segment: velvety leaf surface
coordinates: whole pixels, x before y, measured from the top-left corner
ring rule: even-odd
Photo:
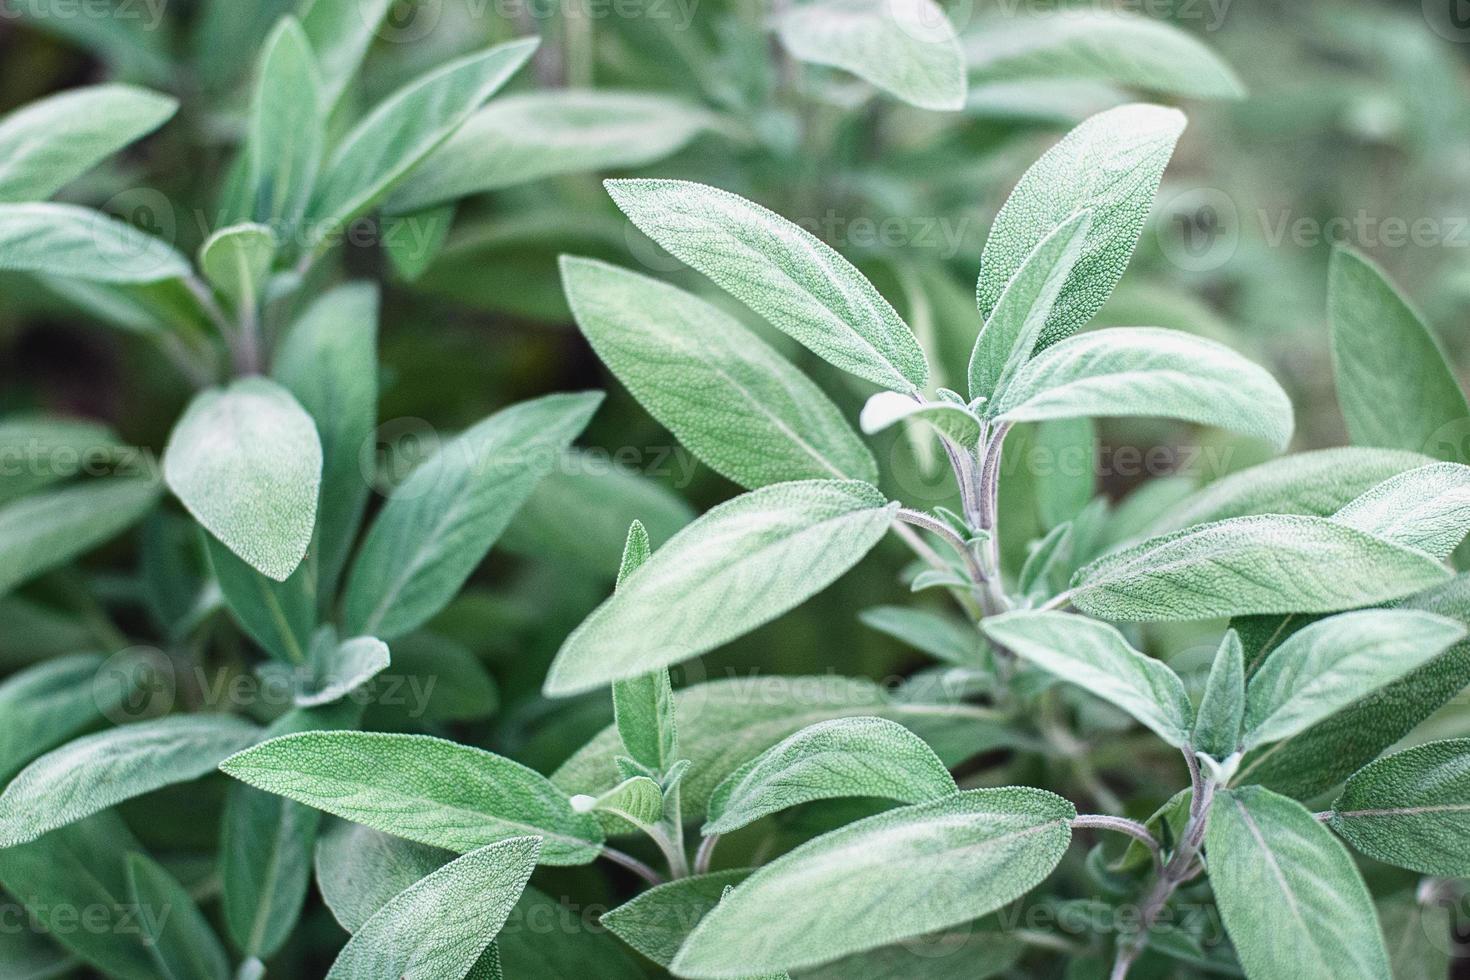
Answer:
[[[142,518],[154,506],[162,488],[151,478],[120,477],[99,479],[22,498],[0,508],[0,594],[105,542]]]
[[[171,246],[103,213],[69,204],[34,203],[12,204],[0,203],[0,270],[50,274],[98,283],[145,284],[187,276],[191,270],[187,259]]]
[[[1342,793],[1333,806],[1331,826],[1361,852],[1380,861],[1431,875],[1462,878],[1470,874],[1470,740],[1458,739],[1426,743],[1376,760],[1349,778]]]
[[[1448,558],[1470,530],[1470,466],[1453,463],[1442,463],[1420,467],[1391,477],[1347,504],[1333,516],[1336,521],[1403,545],[1426,552],[1442,560]]]

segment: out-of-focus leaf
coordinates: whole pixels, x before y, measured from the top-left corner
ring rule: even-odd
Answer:
[[[69,204],[43,203],[0,203],[0,270],[41,273],[102,283],[151,283],[185,277],[191,272],[188,260],[169,244],[100,212]]]
[[[154,505],[162,488],[151,478],[108,478],[30,496],[0,507],[0,594],[103,543],[141,519]]]

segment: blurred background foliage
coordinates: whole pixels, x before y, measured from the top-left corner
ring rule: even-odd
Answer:
[[[745,195],[806,226],[860,265],[939,356],[941,377],[960,379],[979,324],[973,296],[981,249],[993,216],[1026,166],[1071,126],[1100,109],[1142,98],[1181,104],[1190,119],[1132,266],[1098,322],[1179,328],[1218,338],[1268,366],[1294,397],[1298,451],[1346,442],[1332,387],[1325,317],[1326,268],[1333,240],[1351,241],[1382,263],[1422,309],[1458,367],[1470,360],[1470,30],[1457,37],[1415,0],[1160,0],[1141,6],[1199,39],[1237,70],[1249,93],[1238,101],[1202,101],[1086,77],[1056,58],[997,65],[996,54],[1044,2],[963,0],[945,5],[971,56],[971,91],[964,111],[934,113],[904,105],[843,74],[793,62],[761,28],[768,11],[750,0],[421,0],[397,4],[336,115],[341,128],[404,81],[456,55],[529,33],[545,43],[506,92],[589,87],[650,94],[658,111],[616,133],[615,167],[591,171],[528,111],[518,141],[542,148],[533,163],[508,156],[504,186],[414,223],[406,245],[388,223],[361,225],[359,238],[316,272],[322,287],[345,277],[384,283],[379,454],[412,453],[415,439],[448,435],[504,405],[546,392],[606,388],[610,396],[582,443],[585,466],[548,480],[458,601],[395,655],[441,678],[435,711],[417,721],[375,708],[367,726],[435,731],[502,751],[548,772],[612,717],[607,695],[547,703],[537,691],[560,641],[609,590],[628,520],[641,517],[660,543],[690,516],[734,494],[736,488],[694,461],[601,368],[569,319],[555,263],[562,252],[597,256],[662,276],[725,306],[804,368],[854,417],[868,390],[769,329],[633,231],[598,185],[602,176],[631,174],[695,179]],[[69,5],[0,1],[0,112],[68,87],[115,78],[179,95],[184,107],[163,129],[68,188],[63,199],[105,209],[193,251],[213,229],[219,188],[241,134],[251,72],[261,40],[299,0],[76,0],[127,6],[136,16],[37,16]],[[35,411],[96,419],[156,457],[192,389],[142,327],[103,323],[33,278],[0,273],[0,414]],[[941,602],[934,591],[910,598],[901,576],[908,554],[892,541],[835,587],[770,625],[675,673],[675,683],[759,672],[904,677],[925,659],[857,618],[872,605]],[[166,514],[92,555],[76,571],[49,575],[0,601],[0,671],[110,641],[86,595],[96,593],[133,641],[167,645],[170,586],[138,575],[140,552],[177,546]],[[1194,486],[1262,459],[1260,446],[1168,422],[1101,422],[1094,466],[1072,484],[1079,509],[1097,489],[1116,508],[1148,477],[1164,478],[1133,506],[1149,511]],[[1058,478],[1027,463],[1027,448],[1092,439],[1085,430],[1023,433],[1007,454],[1005,546],[1011,564],[1058,515],[1039,514],[1037,483]],[[920,442],[889,432],[879,446],[886,493],[914,507],[947,503],[953,486]],[[196,816],[221,787],[208,780],[124,808],[139,832],[179,845],[192,826],[203,851],[217,823]],[[1206,666],[1219,623],[1152,630],[1149,649],[1183,667]],[[1164,792],[1174,772],[1131,764],[1146,739],[1116,743],[1113,755],[1145,798]],[[789,821],[841,822],[853,803],[798,810]],[[1431,725],[1439,737],[1470,731],[1458,706]],[[1078,702],[1102,730],[1121,725],[1095,703]],[[199,573],[181,559],[176,585]],[[187,793],[189,819],[170,804]]]

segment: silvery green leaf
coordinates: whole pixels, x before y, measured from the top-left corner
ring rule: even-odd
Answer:
[[[673,695],[680,724],[680,755],[693,763],[680,787],[685,819],[697,819],[705,815],[707,802],[714,788],[740,766],[804,727],[835,718],[878,716],[898,722],[934,746],[941,746],[951,736],[963,738],[965,754],[1010,741],[999,713],[971,705],[903,703],[895,700],[880,686],[868,680],[828,676],[769,676],[715,681],[683,688]],[[618,732],[611,724],[570,757],[553,775],[553,781],[568,792],[599,795],[618,781],[607,761],[620,751]]]
[[[335,631],[324,626],[325,642],[313,643],[311,658],[313,675],[310,690],[298,693],[294,700],[298,707],[308,708],[329,704],[346,696],[388,668],[391,659],[388,646],[377,638],[369,636],[352,637],[337,643]]]
[[[1223,345],[1179,331],[1139,327],[1092,331],[1060,342],[1043,351],[1021,369],[991,411],[1003,421],[1034,421],[1085,416],[1120,417],[1163,417],[1216,426],[1265,441],[1276,450],[1285,449],[1293,430],[1292,406],[1284,391],[1269,373]]]
[[[81,959],[116,980],[159,980],[158,968],[143,941],[139,910],[133,908],[126,872],[126,854],[143,849],[121,818],[112,812],[103,812],[83,821],[56,830],[33,842],[16,847],[0,848],[0,878],[5,882],[7,898],[22,904],[41,930]],[[79,928],[78,910],[90,910],[92,928]],[[148,910],[153,924],[164,914],[161,910]]]
[[[219,868],[223,916],[231,940],[245,955],[264,958],[272,957],[290,937],[303,908],[311,876],[312,858],[321,811],[234,781],[227,792],[221,832]],[[359,707],[348,704],[320,710],[287,712],[260,735],[262,740],[293,732],[350,726],[355,723]]]
[[[1193,748],[1222,761],[1236,752],[1240,745],[1246,700],[1244,654],[1239,634],[1233,629],[1227,631],[1216,653],[1196,715],[1191,740]]]
[[[647,890],[601,916],[601,924],[635,950],[662,966],[669,966],[695,925],[717,905],[728,888],[744,880],[751,873],[746,868],[675,879]]]
[[[326,134],[326,114],[321,81],[310,42],[299,21],[289,15],[280,21],[263,46],[250,110],[244,150],[248,216],[280,232],[294,247],[299,226],[316,185]]]
[[[1023,565],[1016,584],[1017,592],[1033,604],[1040,604],[1060,590],[1057,578],[1064,585],[1067,571],[1073,562],[1072,553],[1073,526],[1071,521],[1066,521],[1054,527],[1034,546]]]
[[[335,106],[357,70],[368,48],[378,34],[393,0],[309,0],[300,7],[302,27],[316,56],[322,82],[321,101],[324,113]]]
[[[791,55],[802,61],[846,70],[907,103],[933,110],[957,110],[964,106],[966,90],[964,55],[958,39],[942,7],[929,0],[816,0],[782,12],[774,22],[778,38]]]
[[[1457,944],[1445,938],[1455,936],[1453,904],[1447,902],[1430,887],[1405,890],[1378,901],[1378,913],[1387,943],[1393,980],[1441,980],[1450,973]]]
[[[992,641],[1012,651],[1018,657],[1121,708],[1173,746],[1187,745],[1193,710],[1180,677],[1165,664],[1133,649],[1115,627],[1065,612],[1010,612],[983,620],[981,628]]]
[[[457,132],[414,171],[385,206],[390,212],[410,212],[434,204],[569,173],[583,173],[644,166],[674,154],[703,131],[719,127],[718,117],[693,102],[661,94],[607,90],[558,89],[520,93],[500,98],[472,115]]]
[[[1429,457],[1405,451],[1355,447],[1344,447],[1298,453],[1274,459],[1221,477],[1162,514],[1151,525],[1152,533],[1158,534],[1198,524],[1255,514],[1302,514],[1329,517],[1363,493],[1392,476],[1433,461]]]
[[[324,166],[309,209],[313,235],[321,242],[380,201],[420,162],[447,139],[526,62],[538,43],[537,38],[508,42],[450,62],[409,83],[374,108],[343,139]]]
[[[1367,610],[1344,613],[1310,624],[1289,637],[1271,653],[1253,675],[1247,690],[1244,724],[1244,748],[1249,749],[1292,736],[1429,661],[1466,636],[1466,627],[1446,617],[1414,610]]]
[[[116,477],[94,479],[80,484],[25,497],[0,507],[0,595],[33,577],[66,562],[113,537],[142,518],[155,505],[161,489],[153,478]]]
[[[1063,222],[1036,244],[1006,285],[985,321],[971,354],[968,371],[969,392],[972,398],[994,399],[1029,359],[1065,283],[1079,260],[1091,229],[1091,211],[1083,211]]]
[[[342,823],[323,833],[317,843],[314,861],[316,883],[326,905],[341,926],[349,933],[355,933],[396,894],[453,860],[454,852],[395,837],[359,824]]]
[[[821,722],[798,731],[738,769],[717,786],[710,797],[703,835],[730,833],[774,812],[815,800],[855,796],[891,799],[906,803],[920,803],[958,792],[946,766],[922,740],[896,722],[874,717],[856,717]]]
[[[921,398],[891,391],[875,393],[865,404],[858,421],[864,433],[871,435],[884,430],[901,421],[914,420],[926,422],[951,441],[968,449],[978,445],[981,434],[981,421],[968,408],[945,401],[928,401]]]
[[[1084,210],[1092,211],[1092,224],[1081,256],[1067,280],[1041,334],[1037,347],[1044,348],[1075,333],[1101,308],[1124,271],[1148,215],[1164,169],[1185,126],[1185,117],[1178,110],[1136,103],[1111,109],[1089,118],[1060,141],[1026,172],[997,216],[982,256],[977,298],[982,316],[988,320],[1005,288],[1035,246],[1058,226]]]
[[[1424,551],[1440,559],[1447,559],[1470,530],[1470,467],[1456,463],[1437,463],[1410,470],[1388,479],[1347,504],[1332,517],[1336,521],[1409,547]]]
[[[713,508],[666,543],[570,635],[549,670],[544,689],[549,696],[567,696],[683,661],[717,647],[782,614],[827,586],[869,552],[890,526],[895,508],[872,485],[856,481],[806,481],[777,484],[752,491]]]
[[[376,421],[378,396],[377,335],[379,315],[378,289],[370,283],[351,283],[321,294],[286,332],[274,354],[271,376],[297,399],[314,420],[321,441],[323,464],[316,533],[319,592],[324,596],[332,595],[353,543],[370,490],[362,463],[363,448],[371,438]]]
[[[552,865],[583,864],[595,859],[603,838],[595,817],[574,812],[568,797],[537,772],[508,759],[473,747],[426,736],[360,732],[308,732],[272,739],[229,758],[220,765],[221,770],[249,784],[400,837],[464,853],[489,843],[528,834],[545,837],[540,861]]]
[[[969,588],[972,584],[966,576],[956,569],[925,569],[915,576],[910,585],[911,592],[918,592],[933,588],[964,589]]]
[[[42,203],[0,204],[0,270],[38,273],[99,283],[142,284],[186,277],[191,273],[187,259],[167,243],[100,212],[69,204]]]
[[[261,292],[275,254],[275,234],[265,225],[246,223],[222,229],[211,235],[201,247],[199,255],[199,267],[205,278],[238,309],[253,308]]]
[[[1010,975],[1029,947],[1011,931],[988,929],[967,923],[923,938],[851,955],[799,973],[798,980],[850,980],[859,976],[863,980],[985,980],[990,977]]]
[[[737,320],[703,300],[662,282],[593,260],[563,257],[561,263],[563,281],[576,321],[600,358],[651,414],[712,469],[750,489],[787,480],[833,478],[876,480],[878,470],[871,454],[836,407],[817,386]]]
[[[983,665],[980,636],[972,625],[930,611],[900,606],[880,606],[864,610],[858,617],[863,624],[945,662],[970,667]]]
[[[600,812],[612,815],[640,827],[654,826],[663,816],[663,794],[658,783],[649,777],[640,775],[629,778],[598,797],[580,796],[572,798],[572,807],[580,813]]]
[[[96,654],[73,654],[54,658],[8,676],[0,686],[0,714],[6,721],[0,728],[0,785],[6,782],[29,761],[100,722],[109,714],[116,711],[136,686],[139,676],[127,666],[115,663],[104,669],[104,658]]]
[[[664,773],[677,759],[677,728],[670,677],[665,668],[642,675],[612,683],[612,693],[615,721],[624,750],[635,761],[653,773]],[[629,529],[616,580],[619,585],[651,556],[652,550],[648,534],[641,522],[634,521]]]
[[[870,282],[840,254],[805,230],[757,204],[723,190],[691,182],[668,180],[611,180],[605,185],[616,203],[642,232],[683,262],[703,273],[769,322],[839,368],[892,390],[917,391],[928,382],[928,367],[923,353],[910,329]]]
[[[315,624],[316,586],[314,572],[310,561],[304,561],[282,583],[269,578],[244,561],[212,535],[203,534],[209,561],[226,606],[240,628],[278,661],[300,665],[307,662],[312,630]]]
[[[389,642],[423,624],[453,597],[540,481],[584,427],[601,402],[601,392],[551,395],[505,408],[447,442],[395,489],[366,534],[349,574],[344,599],[344,629],[350,633],[375,635]]]
[[[1246,90],[1236,73],[1194,35],[1168,23],[1124,10],[1081,7],[1059,9],[1026,16],[982,19],[964,41],[972,84],[1060,79],[1114,83],[1126,87],[1191,98],[1240,99]]]
[[[0,202],[43,201],[109,156],[161,126],[177,112],[177,99],[129,85],[106,84],[76,88],[27,104],[0,119]]]
[[[183,885],[155,861],[140,852],[130,852],[126,859],[129,892],[134,908],[139,910],[144,942],[152,955],[161,976],[167,980],[228,980],[230,973],[228,957],[218,937]],[[144,909],[153,911],[153,915],[142,915]]]
[[[1332,354],[1338,397],[1353,443],[1420,452],[1442,459],[1463,461],[1461,427],[1470,416],[1470,408],[1438,342],[1425,323],[1374,262],[1345,245],[1334,249],[1329,275],[1328,307],[1332,331]]]
[[[1073,581],[1073,604],[1090,615],[1126,621],[1187,620],[1262,613],[1329,612],[1393,600],[1446,581],[1451,574],[1430,556],[1323,518],[1291,515],[1262,515],[1224,520],[1156,537],[1106,556],[1079,571]]]
[[[536,865],[540,842],[536,837],[515,837],[479,848],[455,859],[398,894],[362,925],[339,954],[327,976],[328,980],[380,980],[385,977],[421,978],[462,977],[470,972],[509,916]]]
[[[1388,961],[1371,897],[1345,847],[1300,804],[1258,786],[1220,792],[1213,802],[1205,843],[1210,881],[1223,922],[1248,977],[1294,977],[1303,980],[1337,980],[1348,977],[1389,977]]]
[[[222,759],[254,740],[257,728],[242,720],[222,715],[194,715],[173,717],[127,725],[78,738],[36,759],[11,781],[0,798],[0,849],[22,844],[116,804],[173,784],[193,780],[214,770]]]
[[[130,452],[105,425],[84,419],[26,414],[15,414],[0,418],[0,456],[9,462],[4,483],[0,488],[0,506],[62,480],[77,476],[89,465],[110,460]]]
[[[1332,809],[1331,826],[1362,853],[1386,863],[1431,875],[1462,878],[1470,874],[1470,739],[1429,742],[1376,760],[1350,777]]]
[[[738,977],[758,972],[800,969],[965,922],[996,910],[1032,889],[1052,872],[1068,846],[1075,810],[1069,802],[1039,789],[1008,788],[973,790],[870,817],[814,839],[759,869],[699,922],[670,967],[676,975],[694,978]]]
[[[199,523],[247,563],[275,581],[285,581],[300,565],[312,537],[322,466],[321,444],[313,421],[291,394],[274,382],[254,375],[197,394],[174,427],[164,452],[163,471],[165,482]]]

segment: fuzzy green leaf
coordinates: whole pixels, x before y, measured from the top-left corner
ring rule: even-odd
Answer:
[[[876,393],[868,399],[860,415],[860,426],[865,434],[873,434],[884,430],[901,421],[918,420],[928,424],[957,445],[969,449],[978,445],[981,435],[981,420],[966,407],[949,402],[920,400],[908,395],[889,391]]]
[[[356,72],[367,50],[382,28],[383,22],[392,4],[392,0],[313,0],[301,7],[302,27],[315,54],[322,82],[320,97],[325,112],[338,103],[346,87]]]
[[[340,824],[323,834],[317,844],[314,861],[317,886],[327,906],[342,927],[349,933],[355,933],[395,895],[454,859],[454,852],[389,835],[360,824]]]
[[[1466,635],[1466,627],[1446,617],[1413,610],[1368,610],[1341,614],[1313,623],[1293,634],[1271,653],[1252,677],[1247,690],[1244,724],[1244,748],[1249,749],[1296,734],[1438,656]]]
[[[788,480],[844,478],[876,482],[878,469],[871,453],[821,390],[741,323],[705,301],[667,284],[594,260],[562,257],[562,279],[577,323],[601,359],[649,412],[712,469],[750,489]]]
[[[1240,745],[1246,700],[1244,654],[1239,634],[1234,629],[1228,630],[1215,656],[1195,719],[1191,741],[1195,750],[1223,760],[1235,753]]]
[[[142,518],[156,504],[161,488],[152,478],[103,478],[73,486],[23,498],[0,508],[0,594],[107,541]]]
[[[223,771],[254,786],[401,837],[463,853],[492,842],[529,834],[545,837],[541,862],[554,865],[583,864],[596,858],[603,836],[595,818],[574,812],[567,796],[538,773],[513,761],[476,748],[427,736],[358,732],[309,732],[275,738],[231,757],[219,765]]]
[[[1180,677],[1167,665],[1133,649],[1115,628],[1100,622],[1060,612],[1014,612],[982,620],[982,628],[990,639],[1058,678],[1077,685],[1129,713],[1173,746],[1184,746],[1188,742],[1192,708]]]
[[[1073,604],[1093,616],[1130,621],[1168,621],[1263,613],[1328,612],[1385,602],[1447,581],[1450,573],[1429,555],[1403,547],[1324,518],[1304,516],[1263,515],[1225,520],[1153,538],[1099,559],[1078,572],[1073,581]]]
[[[1336,521],[1399,544],[1426,552],[1442,560],[1448,558],[1470,530],[1470,466],[1453,463],[1439,463],[1413,469],[1386,480],[1347,504],[1332,517]]]
[[[747,493],[712,509],[665,544],[567,638],[548,673],[544,691],[551,696],[574,694],[682,661],[719,646],[780,615],[826,587],[868,553],[890,526],[894,509],[872,485],[855,481],[807,481],[773,485]]]
[[[161,126],[175,114],[179,103],[170,97],[128,85],[106,84],[72,89],[25,105],[0,120],[0,202],[31,202],[44,200],[109,156]]]
[[[1461,438],[1453,426],[1466,424],[1470,409],[1438,343],[1421,318],[1376,264],[1351,248],[1340,246],[1334,252],[1329,274],[1329,317],[1332,329],[1332,353],[1339,400],[1354,444],[1410,450],[1449,460],[1462,460]]]
[[[1078,417],[1163,417],[1216,426],[1263,440],[1276,450],[1285,449],[1294,428],[1290,399],[1270,374],[1225,346],[1179,331],[1138,327],[1089,332],[1055,344],[1023,366],[992,411],[1002,420],[1015,422]]]
[[[350,572],[344,599],[344,628],[350,633],[376,635],[388,642],[421,625],[455,595],[544,475],[584,427],[602,400],[601,393],[551,395],[514,405],[487,418],[444,445],[398,486],[368,531]]]
[[[0,417],[0,457],[8,461],[5,482],[0,487],[0,504],[6,504],[60,481],[81,474],[87,466],[107,462],[129,451],[106,426],[89,420],[24,413]]]
[[[923,353],[909,327],[853,264],[805,230],[757,204],[725,191],[692,182],[665,180],[611,180],[605,185],[616,203],[640,230],[684,263],[703,273],[769,322],[839,368],[892,390],[915,391],[928,383],[928,367]]]
[[[245,632],[277,660],[293,664],[306,664],[315,618],[315,584],[311,562],[305,561],[281,583],[267,577],[248,564],[211,535],[204,534],[206,550],[224,601],[234,619]]]
[[[100,212],[68,204],[36,203],[0,204],[0,270],[38,273],[99,283],[144,284],[185,277],[191,272],[187,259],[167,243]]]
[[[163,914],[146,917],[143,923],[143,939],[153,957],[162,977],[168,980],[228,980],[230,973],[227,955],[218,937],[185,888],[166,870],[145,854],[134,852],[127,855],[127,874],[130,895],[136,909],[151,909]]]
[[[821,0],[793,7],[776,18],[775,28],[782,45],[796,58],[805,62],[844,69],[909,104],[933,110],[956,110],[963,107],[966,91],[964,56],[958,38],[943,9],[932,0]]]
[[[653,773],[663,773],[677,761],[677,728],[670,677],[665,668],[636,677],[614,682],[612,688],[615,723],[623,746],[629,757]],[[634,521],[629,529],[617,577],[619,585],[651,556],[652,550],[647,531],[640,522]]]
[[[35,758],[96,724],[121,707],[140,679],[138,671],[124,660],[108,664],[98,654],[76,654],[58,657],[10,675],[0,687],[0,714],[6,721],[0,728],[0,785]]]
[[[321,165],[326,133],[326,109],[322,94],[322,82],[307,33],[293,16],[283,18],[262,47],[245,148],[245,177],[249,190],[249,216],[286,236],[294,237],[314,190]]]
[[[649,777],[640,775],[625,780],[599,797],[581,796],[571,798],[573,807],[579,813],[601,812],[612,815],[641,828],[647,828],[656,824],[663,817],[663,794],[658,783]]]
[[[1075,810],[1069,802],[1038,789],[1009,788],[973,790],[864,819],[814,839],[759,869],[702,920],[681,949],[671,968],[676,975],[695,978],[724,978],[817,965],[848,954],[875,948],[983,916],[1023,895],[1049,875],[1068,847]]]
[[[966,667],[982,667],[986,664],[981,654],[982,641],[973,626],[930,611],[900,606],[881,606],[865,610],[859,614],[859,620],[865,625],[945,662]]]
[[[1429,875],[1448,877],[1470,877],[1470,739],[1429,742],[1379,759],[1351,776],[1333,807],[1330,825],[1359,851],[1380,861]]]
[[[750,873],[747,869],[738,869],[688,877],[664,883],[646,891],[601,916],[601,924],[637,951],[662,966],[667,967],[672,963],[680,947],[701,919],[719,903],[727,888],[744,880]]]
[[[311,664],[312,676],[309,689],[299,692],[294,698],[296,706],[306,708],[325,705],[340,700],[389,667],[391,660],[388,646],[376,638],[368,636],[355,637],[338,642],[335,631],[325,626],[311,648]]]
[[[1185,116],[1176,110],[1145,104],[1119,106],[1091,117],[1067,135],[1026,172],[995,219],[982,256],[977,298],[981,314],[988,321],[1006,286],[1038,243],[1059,226],[1083,211],[1092,211],[1092,222],[1081,257],[1066,282],[1037,344],[1042,349],[1076,332],[1100,310],[1124,272],[1153,203],[1164,168],[1185,125]]]
[[[1300,804],[1258,786],[1220,792],[1212,806],[1205,844],[1210,880],[1220,912],[1247,977],[1293,977],[1299,980],[1338,980],[1349,977],[1389,977],[1388,961],[1376,915],[1367,889],[1344,846]]]
[[[0,796],[0,849],[32,841],[51,830],[71,824],[104,809],[162,787],[199,778],[215,769],[219,762],[254,739],[259,729],[242,720],[222,715],[194,715],[167,718],[118,727],[76,739],[38,758],[17,775]]]
[[[199,255],[199,266],[206,279],[237,308],[253,307],[262,290],[275,254],[276,243],[273,231],[265,225],[246,223],[222,229],[211,235],[201,247]]]
[[[314,422],[289,392],[270,380],[249,376],[221,389],[210,389],[196,396],[174,427],[164,452],[163,471],[165,482],[199,523],[248,564],[276,581],[285,581],[302,561],[312,537],[322,466],[322,450]]]
[[[739,768],[716,787],[708,803],[709,819],[701,831],[704,836],[731,832],[772,813],[810,801],[851,796],[876,797],[920,804],[958,791],[946,767],[927,744],[898,723],[873,716],[828,720],[802,729]]]

